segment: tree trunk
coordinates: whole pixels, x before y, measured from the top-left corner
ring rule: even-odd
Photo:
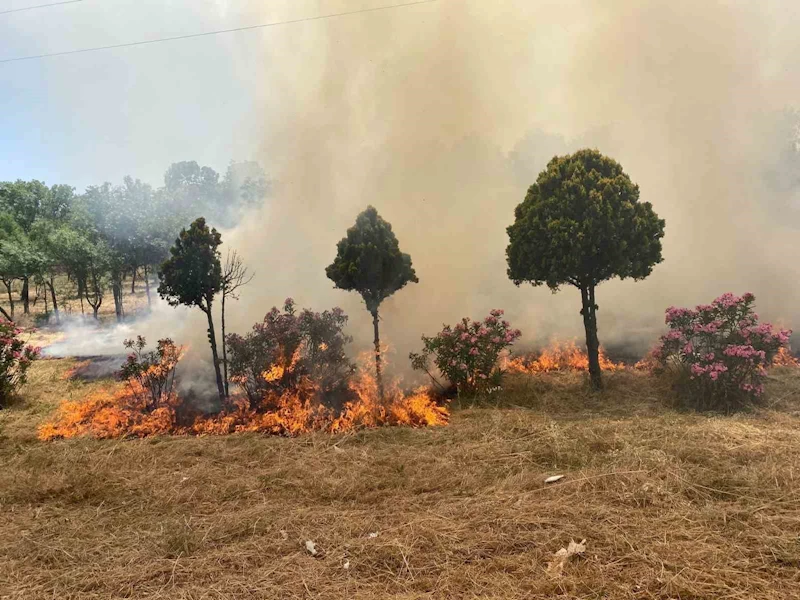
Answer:
[[[11,321],[13,319],[15,312],[15,308],[12,293],[12,282],[7,280],[2,280],[6,288],[10,309]]]
[[[45,289],[43,294],[45,306],[45,315],[47,319],[48,321],[49,319],[49,313],[48,306],[47,291],[46,286],[47,285],[43,284]],[[38,293],[37,291],[37,295],[38,297]]]
[[[147,297],[148,307],[149,309],[151,306],[151,298],[150,294],[149,275],[147,265],[144,265],[144,276],[146,293]]]
[[[225,398],[229,398],[229,380],[228,375],[227,352],[225,316],[226,292],[223,290],[221,301],[221,322],[222,344],[222,348],[223,358],[222,362],[223,366],[224,388]]]
[[[0,314],[2,314],[8,321],[12,321],[13,320],[12,318],[2,306],[0,306]]]
[[[373,318],[374,336],[374,347],[376,371],[376,379],[379,395],[381,402],[384,402],[384,389],[382,377],[382,364],[380,343],[379,330],[379,318],[378,309],[375,309],[372,313]]]
[[[581,287],[582,303],[583,307],[581,311],[583,318],[585,330],[588,361],[589,363],[589,372],[592,386],[595,390],[599,390],[603,388],[602,378],[599,360],[599,342],[597,334],[597,327],[596,312],[598,307],[595,303],[595,289],[592,284],[590,287]]]
[[[82,279],[78,278],[77,281],[78,290],[78,294],[81,306],[81,313],[83,317],[85,315],[84,304],[84,300],[85,284]]]
[[[29,281],[28,277],[23,277],[23,284],[21,293],[21,297],[23,304],[23,310],[24,314],[29,314]]]
[[[117,321],[121,322],[123,317],[122,306],[122,284],[120,274],[112,274],[112,290],[115,306],[115,310]]]
[[[52,275],[48,283],[51,294],[53,309],[56,319],[56,323],[60,323],[60,319],[58,306],[55,289],[54,288],[54,279]]]
[[[135,293],[135,289],[137,272],[137,267],[134,267],[132,270],[131,295]]]
[[[221,373],[213,321],[211,306],[211,302],[207,302],[207,309],[203,309],[206,313],[208,321],[208,338],[210,343],[219,397],[221,402],[224,402],[225,398],[225,391]]]

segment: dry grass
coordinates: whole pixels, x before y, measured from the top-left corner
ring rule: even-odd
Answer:
[[[774,407],[731,417],[678,413],[663,406],[669,394],[645,375],[621,372],[610,376],[608,390],[598,397],[587,392],[580,376],[561,374],[517,380],[494,401],[458,408],[449,427],[417,430],[385,429],[332,437],[323,434],[288,440],[247,434],[224,437],[42,443],[34,440],[35,427],[62,396],[84,393],[86,384],[59,379],[71,361],[44,361],[37,364],[24,402],[0,414],[0,596],[3,600],[70,599],[396,598],[800,599],[800,373],[777,371],[769,389]],[[546,564],[560,547],[587,538],[585,557],[570,562],[559,579],[546,574]],[[320,553],[314,558],[304,548],[305,540],[314,540]],[[566,474],[560,483],[544,485],[545,476]]]

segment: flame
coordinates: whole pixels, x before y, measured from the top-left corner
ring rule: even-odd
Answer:
[[[513,373],[525,373],[529,374],[546,373],[561,371],[588,371],[589,361],[585,351],[577,347],[575,341],[565,342],[554,341],[538,354],[510,358],[505,362],[504,369]],[[622,363],[616,363],[609,359],[601,347],[599,353],[599,359],[601,370],[606,371],[616,371],[626,368]]]
[[[450,414],[445,407],[439,406],[427,390],[421,388],[409,393],[403,392],[397,381],[391,382],[381,401],[375,376],[363,365],[349,383],[344,393],[347,399],[339,410],[323,403],[319,384],[303,377],[291,391],[281,393],[269,392],[257,408],[252,406],[245,395],[237,395],[228,400],[225,411],[212,415],[198,415],[174,393],[162,398],[154,408],[144,400],[146,396],[137,382],[129,380],[126,385],[94,392],[84,400],[62,402],[53,420],[42,425],[38,431],[38,437],[43,440],[87,436],[97,438],[143,437],[154,435],[223,435],[238,432],[255,432],[292,437],[315,431],[338,433],[356,429],[386,426],[403,426],[418,427],[447,425]],[[297,361],[293,358],[290,365],[276,365],[262,375],[266,378],[281,379]]]
[[[60,405],[55,419],[42,425],[38,432],[39,439],[46,440],[87,436],[103,439],[132,436],[137,437],[169,433],[174,429],[176,420],[174,406],[178,403],[175,397],[165,398],[161,406],[151,411],[147,411],[142,390],[136,390],[136,382],[129,382],[128,386],[118,386],[113,389],[103,389],[93,392],[85,399],[78,401],[63,401]]]
[[[84,360],[82,361],[77,361],[72,367],[68,369],[61,375],[60,379],[65,380],[69,380],[74,378],[81,370],[85,368],[91,364],[91,360]]]
[[[773,359],[772,366],[795,367],[800,367],[800,359],[799,359],[792,355],[791,351],[785,347],[781,347]]]

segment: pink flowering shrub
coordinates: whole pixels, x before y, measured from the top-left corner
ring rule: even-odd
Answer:
[[[0,408],[7,405],[13,395],[26,380],[26,373],[32,362],[39,356],[39,348],[28,346],[18,337],[21,332],[13,323],[6,320],[0,319]]]
[[[227,336],[231,380],[243,389],[253,406],[258,406],[269,392],[281,393],[296,390],[304,378],[309,378],[318,384],[324,393],[343,388],[355,368],[346,356],[345,349],[351,338],[343,332],[349,317],[338,307],[320,313],[305,309],[298,312],[293,298],[286,298],[282,312],[275,306],[246,335],[231,334]]]
[[[669,332],[662,337],[652,356],[665,368],[676,368],[696,408],[728,410],[757,399],[762,395],[765,370],[779,350],[787,344],[791,331],[778,329],[767,323],[758,324],[758,315],[753,312],[754,295],[749,292],[738,298],[728,292],[707,305],[697,306],[694,310],[671,307],[666,311],[666,323],[669,327]]]
[[[438,371],[457,388],[460,395],[467,395],[485,391],[498,385],[501,373],[498,360],[502,351],[514,343],[522,335],[519,329],[511,329],[509,322],[502,319],[503,311],[495,308],[483,321],[473,321],[465,317],[454,327],[447,325],[434,337],[422,336],[423,348],[422,353],[411,353],[409,357],[414,369],[424,371],[433,377],[430,371],[430,362],[431,356]]]

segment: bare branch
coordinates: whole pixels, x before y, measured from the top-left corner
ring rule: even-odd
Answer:
[[[224,295],[237,300],[239,296],[235,294],[236,290],[250,283],[255,274],[250,272],[244,263],[241,257],[236,250],[229,249],[227,253],[222,276],[222,290]]]

